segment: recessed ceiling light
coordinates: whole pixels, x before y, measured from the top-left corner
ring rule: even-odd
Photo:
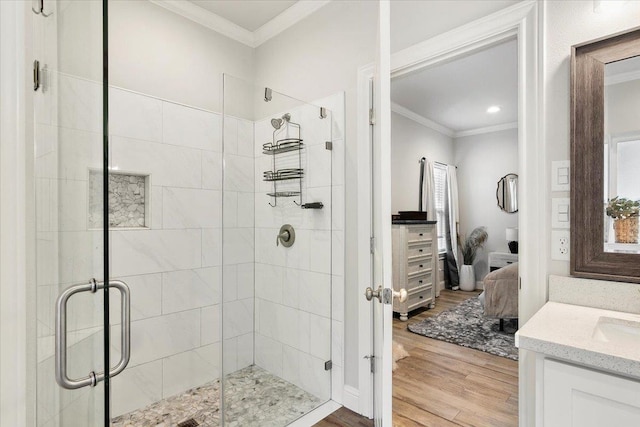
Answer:
[[[491,114],[499,112],[502,109],[498,106],[491,106],[487,109],[487,113],[491,113]]]

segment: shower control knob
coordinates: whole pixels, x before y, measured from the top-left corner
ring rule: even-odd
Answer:
[[[276,239],[276,244],[278,247],[281,243],[285,247],[291,247],[295,241],[295,232],[293,228],[290,224],[284,224],[280,229]]]

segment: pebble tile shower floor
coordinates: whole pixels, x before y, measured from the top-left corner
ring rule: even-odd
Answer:
[[[227,375],[224,386],[226,419],[225,426],[234,427],[281,427],[286,425],[320,405],[323,401],[292,384],[254,365]],[[199,427],[220,427],[220,381],[216,380],[178,395],[167,398],[139,410],[115,418],[111,427],[178,427],[196,425],[186,423],[193,418]]]

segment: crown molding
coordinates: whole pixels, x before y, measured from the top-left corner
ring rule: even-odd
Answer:
[[[258,46],[299,22],[316,11],[328,4],[332,0],[315,0],[313,1],[299,1],[288,8],[253,32],[254,42],[254,48]]]
[[[253,33],[212,12],[206,10],[189,1],[179,0],[148,0],[152,3],[157,5],[217,32],[232,39],[251,47],[254,47],[254,38]]]
[[[415,122],[452,138],[455,136],[455,132],[451,129],[447,127],[422,116],[394,102],[391,102],[391,111],[403,116]]]
[[[454,133],[454,138],[457,138],[470,136],[489,133],[495,132],[512,129],[517,129],[519,123],[515,122],[510,122],[512,123],[507,123],[503,124],[479,128],[463,131],[459,131]]]
[[[299,1],[253,32],[246,29],[189,1],[181,0],[149,0],[150,2],[186,18],[234,40],[253,48],[257,47],[289,28],[332,1],[330,0]]]

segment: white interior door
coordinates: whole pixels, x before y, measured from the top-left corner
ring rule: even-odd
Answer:
[[[378,47],[373,87],[373,107],[374,115],[372,162],[372,211],[373,233],[372,247],[373,259],[373,277],[372,290],[378,293],[376,298],[372,298],[374,357],[374,411],[375,427],[392,427],[392,303],[393,293],[391,263],[391,193],[390,150],[390,5],[388,0],[380,0],[379,7]]]

